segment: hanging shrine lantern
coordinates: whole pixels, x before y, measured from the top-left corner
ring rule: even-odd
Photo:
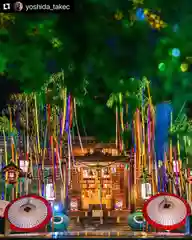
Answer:
[[[56,198],[56,196],[54,188],[53,177],[54,176],[50,175],[47,177],[46,192],[46,199],[49,201],[54,201]]]
[[[32,175],[30,171],[29,173],[29,166],[30,166],[29,162],[30,164],[29,160],[24,157],[22,158],[24,159],[19,160],[19,165],[20,169],[19,178],[23,180],[22,181],[25,183],[25,187],[26,191],[28,191],[28,187],[29,185],[27,184],[30,184],[32,179]],[[24,156],[24,152],[22,155]]]
[[[29,160],[19,160],[19,165],[21,172],[20,170],[19,177],[22,178],[26,179],[28,183],[31,183],[32,175],[30,171],[29,173]]]
[[[142,199],[146,200],[150,198],[152,195],[152,188],[150,183],[142,183],[141,186],[141,195]]]
[[[9,164],[3,168],[3,172],[5,173],[5,180],[7,184],[16,184],[18,180],[20,172],[21,172],[21,169],[15,165],[13,161],[11,160]]]
[[[29,160],[19,160],[19,166],[21,170],[25,173],[28,173],[29,167]]]
[[[73,211],[78,211],[78,199],[76,198],[71,198],[70,205],[70,210]]]
[[[149,175],[147,169],[143,169],[143,172],[141,178],[143,181],[143,183],[141,185],[141,195],[142,199],[146,200],[150,198],[152,194],[152,187],[150,181],[149,183],[149,179],[151,179],[151,175]]]

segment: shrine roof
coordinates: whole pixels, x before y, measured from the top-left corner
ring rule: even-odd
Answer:
[[[15,170],[20,171],[21,169],[17,166],[16,165],[13,161],[9,161],[11,162],[6,166],[3,168],[3,171],[6,171],[8,169],[14,168]]]
[[[92,154],[81,156],[75,156],[75,160],[81,160],[85,162],[95,161],[112,162],[118,161],[121,162],[125,162],[125,161],[127,162],[129,158],[129,156],[117,155],[118,156],[107,155],[103,153],[100,151],[96,151]]]

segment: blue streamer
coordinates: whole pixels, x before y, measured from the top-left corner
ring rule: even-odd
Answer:
[[[155,130],[155,144],[156,160],[159,161],[164,161],[164,153],[167,151],[168,147],[168,137],[170,125],[171,117],[172,107],[170,103],[161,103],[156,106],[156,116],[155,123],[156,121]]]
[[[68,134],[69,130],[69,119],[70,113],[69,115],[70,107],[70,97],[67,98],[67,103],[66,116],[65,129],[65,130]]]
[[[42,194],[43,198],[45,195],[44,190],[44,186],[45,186],[43,182],[42,184]]]
[[[157,165],[158,167],[158,162],[160,161],[164,162],[164,155],[166,151],[167,153],[168,147],[168,138],[171,119],[172,108],[171,103],[166,102],[168,103],[163,103],[159,104],[156,106],[155,129],[155,149]],[[165,189],[166,181],[165,172],[164,174],[162,188],[161,190],[160,187],[160,179],[158,179],[158,191],[164,191]]]

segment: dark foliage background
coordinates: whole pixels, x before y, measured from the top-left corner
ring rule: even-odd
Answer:
[[[138,5],[131,1],[117,1],[84,0],[75,2],[75,13],[51,14],[47,13],[29,14],[24,13],[12,15],[2,25],[0,31],[0,44],[1,48],[0,59],[0,71],[2,75],[0,81],[2,91],[1,96],[1,107],[2,109],[10,93],[22,91],[29,92],[39,90],[44,83],[48,80],[50,75],[63,69],[65,73],[65,85],[72,94],[83,101],[83,107],[78,110],[81,128],[86,125],[86,131],[88,135],[96,134],[101,131],[104,136],[114,135],[114,126],[115,120],[114,109],[107,108],[106,103],[111,93],[128,91],[132,93],[138,88],[138,80],[133,84],[130,78],[140,79],[146,75],[151,82],[151,90],[154,104],[164,101],[171,100],[174,106],[175,116],[186,100],[186,111],[190,117],[191,111],[192,90],[191,77],[191,61],[185,58],[192,56],[192,49],[191,45],[192,35],[190,28],[192,20],[192,3],[188,0],[179,1],[147,0],[142,4]],[[135,14],[134,6],[148,9],[152,12],[158,14],[167,24],[166,28],[159,30],[152,29],[147,21],[136,21],[131,25],[130,11]],[[175,58],[169,54],[172,48],[178,48],[181,53],[180,58]],[[181,63],[188,63],[188,70],[184,73],[180,69]],[[120,21],[114,18],[118,10],[124,15]],[[161,62],[165,64],[165,69],[162,73],[157,67]],[[129,105],[134,106],[130,99]],[[13,23],[10,18],[15,18]]]

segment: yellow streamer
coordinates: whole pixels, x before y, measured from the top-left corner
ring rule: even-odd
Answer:
[[[137,144],[136,142],[137,148],[136,153],[139,166],[139,173],[141,169],[140,168],[142,165],[143,167],[143,164],[141,160],[141,138],[140,123],[140,115],[139,117],[140,113],[138,109],[137,108],[136,117],[136,140]]]
[[[150,107],[152,104],[152,98],[150,93],[149,80],[148,82],[147,78],[145,78],[146,82],[146,86],[149,100]]]
[[[54,165],[54,147],[53,142],[53,138],[51,135],[50,139],[51,149],[52,163],[52,169],[53,177],[54,189],[55,195],[56,193],[56,188],[55,179],[56,175]]]
[[[34,97],[35,105],[35,119],[36,127],[37,137],[37,141],[38,153],[40,153],[40,143],[39,128],[38,116],[37,103],[37,98],[35,93]]]
[[[8,165],[8,161],[7,148],[7,143],[4,129],[3,131],[4,143],[5,153],[4,151],[5,157],[5,164]]]
[[[123,116],[123,108],[122,107],[123,97],[122,93],[119,93],[119,97],[120,109],[120,117],[121,127],[122,131],[124,131],[124,127]]]
[[[118,108],[116,104],[116,149],[120,150],[118,149],[119,145],[118,142],[119,144],[118,137]]]
[[[169,146],[169,159],[170,163],[168,167],[169,172],[172,173],[173,171],[173,149],[172,140],[170,137]],[[170,124],[170,129],[172,129],[173,123],[173,116],[171,111]],[[170,181],[169,185],[170,191],[171,193],[173,190],[173,184],[170,179],[169,183]]]
[[[12,135],[11,138],[11,146],[12,160],[14,163],[14,148],[13,137]],[[13,128],[12,125],[13,127],[12,122],[12,112],[10,107],[9,107],[10,121],[10,130],[11,136],[12,134],[12,130]]]
[[[76,105],[76,101],[74,98],[74,111],[75,123],[77,131],[78,136],[81,149],[81,150],[84,155],[84,151],[83,144],[81,138],[78,124],[77,115]]]
[[[66,115],[67,101],[67,88],[66,88],[62,91],[63,99],[63,112],[62,127],[62,135],[63,135],[65,127]]]
[[[135,114],[135,120],[133,121],[134,129],[134,137],[136,144],[136,152],[134,152],[134,171],[133,169],[134,173],[133,180],[134,180],[133,191],[133,195],[134,195],[132,199],[134,204],[134,206],[136,206],[137,192],[137,187],[136,176],[138,167],[137,165],[138,155],[139,153],[137,152],[138,148],[137,130],[135,129],[137,128],[136,125],[136,112]]]

